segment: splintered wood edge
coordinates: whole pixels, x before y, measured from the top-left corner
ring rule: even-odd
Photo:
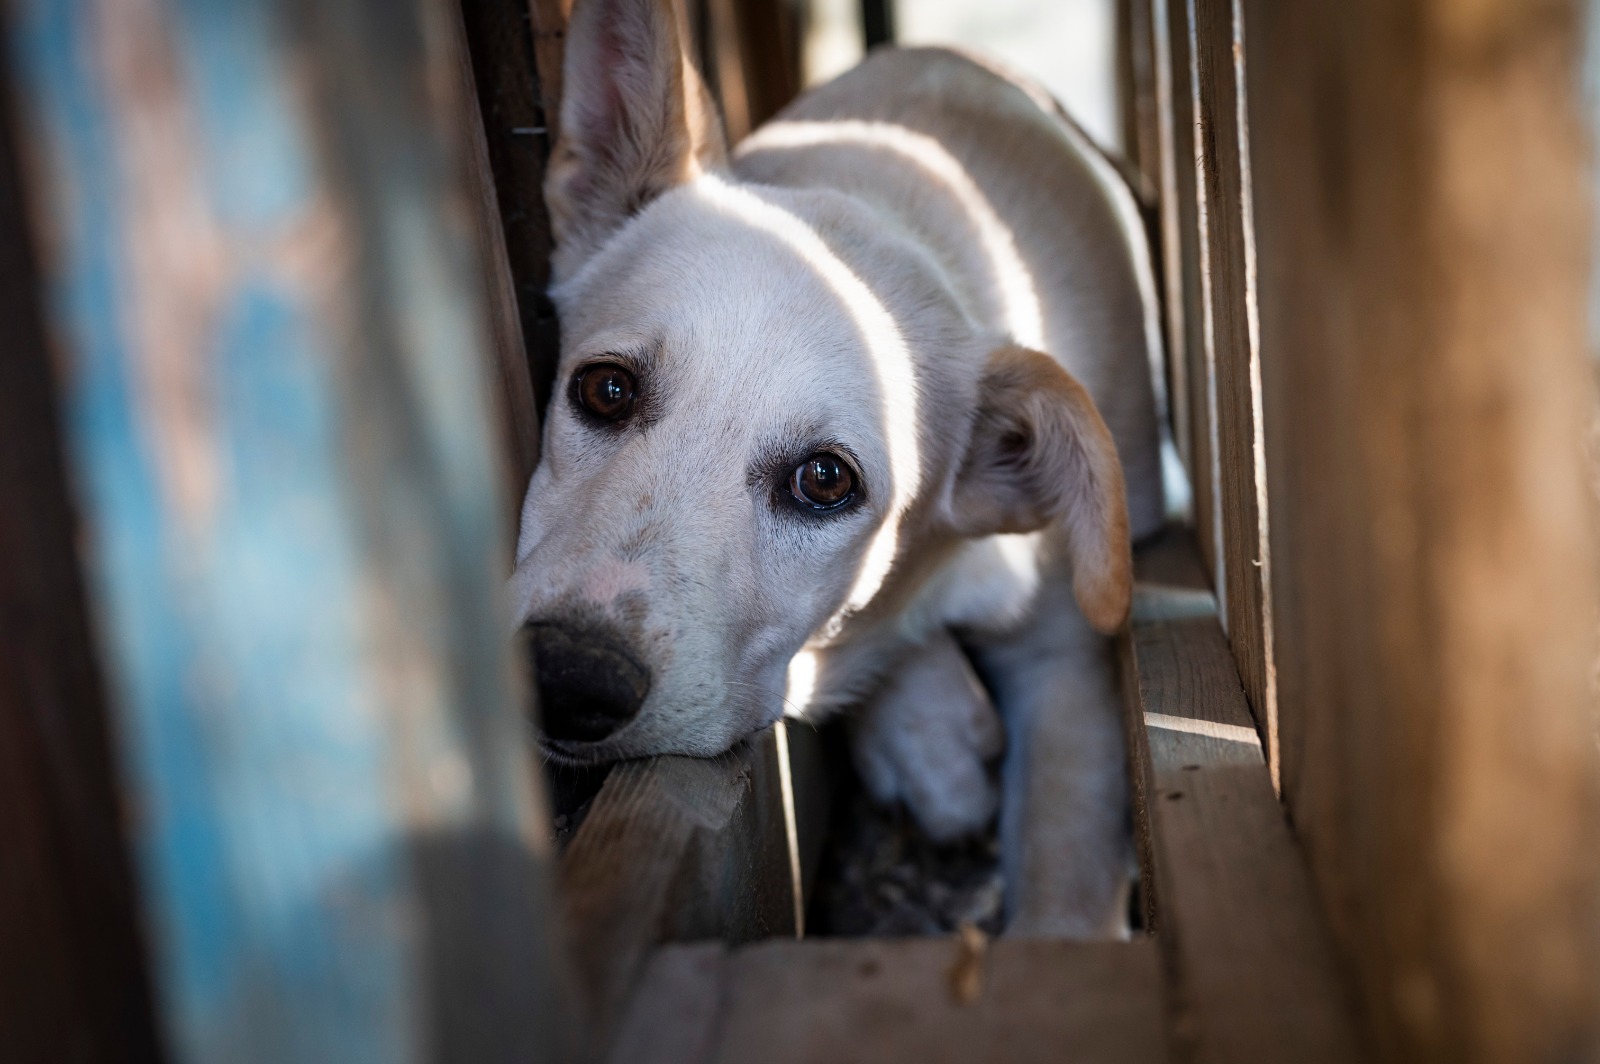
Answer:
[[[1292,1061],[1301,1064],[1352,1062],[1367,1059],[1329,933],[1301,853],[1277,801],[1235,663],[1205,586],[1193,540],[1187,532],[1170,530],[1137,557],[1136,613],[1119,645],[1146,910],[1167,965],[1170,1034],[1175,1054],[1201,1062]]]

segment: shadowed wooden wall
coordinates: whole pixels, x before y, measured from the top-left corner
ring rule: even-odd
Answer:
[[[1593,397],[1586,341],[1590,169],[1577,89],[1580,3],[1361,0],[1339,5],[1261,0],[1153,0],[1128,15],[1138,164],[1161,183],[1179,401],[1175,419],[1197,493],[1196,517],[1245,691],[1329,919],[1383,1057],[1404,1061],[1579,1060],[1600,1052],[1600,870],[1592,689],[1597,544],[1582,445]]]

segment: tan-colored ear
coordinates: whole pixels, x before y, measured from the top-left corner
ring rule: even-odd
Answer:
[[[951,490],[951,522],[960,534],[969,536],[1036,531],[1054,522],[1063,529],[1072,564],[1075,597],[1085,617],[1101,632],[1117,630],[1129,614],[1132,584],[1131,551],[1123,474],[1113,438],[1084,387],[1047,354],[1009,345],[990,354],[980,385],[977,411],[967,452]]]
[[[725,136],[716,109],[682,44],[688,38],[676,0],[577,0],[567,29],[560,131],[544,186],[556,243],[552,261],[556,281],[572,276],[621,224],[660,194],[726,162]]]

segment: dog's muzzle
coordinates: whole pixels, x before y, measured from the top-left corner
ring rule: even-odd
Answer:
[[[529,651],[539,690],[544,732],[550,739],[597,743],[636,717],[649,691],[651,673],[622,648],[622,640],[613,631],[598,627],[574,627],[552,622],[530,622],[526,627]]]

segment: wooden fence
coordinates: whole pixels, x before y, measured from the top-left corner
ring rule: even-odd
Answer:
[[[1597,782],[1589,669],[1595,650],[1595,536],[1581,444],[1594,399],[1586,359],[1589,165],[1577,87],[1580,4],[1367,0],[1338,4],[1256,0],[1130,0],[1131,90],[1139,166],[1160,189],[1177,425],[1196,492],[1195,525],[1254,717],[1377,1046],[1388,1060],[1589,1060],[1597,1050]]]
[[[1557,1062],[1600,1057],[1600,819],[1593,708],[1597,542],[1582,445],[1593,399],[1586,339],[1590,172],[1577,93],[1577,0],[1123,0],[1121,17],[1129,160],[1148,193],[1164,297],[1173,432],[1194,490],[1193,524],[1140,547],[1135,615],[1120,645],[1146,917],[1155,934],[1127,944],[758,941],[798,934],[826,811],[826,757],[809,732],[780,729],[718,760],[656,759],[613,772],[561,861],[551,856],[521,685],[496,597],[558,350],[541,179],[558,124],[565,1],[12,0],[0,17],[0,326],[0,748],[0,1060],[332,1061],[982,1059]],[[735,135],[769,117],[798,87],[800,29],[783,2],[696,0],[686,22]],[[892,34],[891,4],[869,2],[874,33]],[[982,973],[972,995],[945,987],[960,972]]]

